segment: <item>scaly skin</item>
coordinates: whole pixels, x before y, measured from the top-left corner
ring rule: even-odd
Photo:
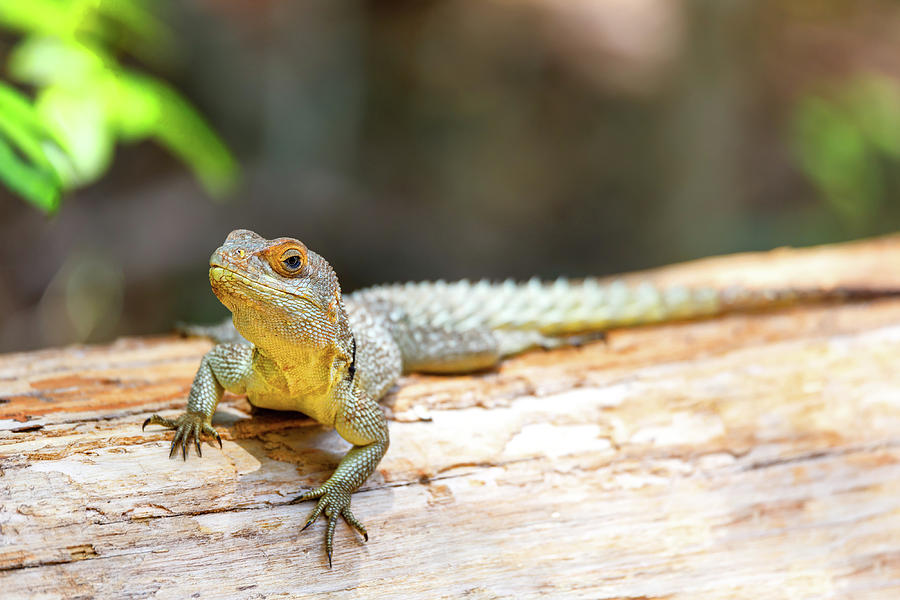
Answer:
[[[490,284],[486,282],[428,283],[373,287],[342,297],[337,279],[328,262],[293,238],[267,240],[248,230],[235,230],[211,256],[209,276],[213,292],[232,313],[233,326],[190,327],[188,333],[210,336],[220,342],[203,357],[191,388],[186,412],[173,421],[154,414],[144,422],[176,430],[169,457],[180,449],[185,460],[191,443],[201,455],[200,437],[204,434],[222,442],[210,421],[225,390],[246,396],[254,406],[299,411],[334,429],[353,445],[326,483],[294,500],[318,500],[303,529],[324,513],[327,518],[326,551],[331,566],[334,530],[339,516],[368,539],[366,529],[350,510],[351,495],[373,472],[389,446],[388,426],[377,402],[404,371],[463,372],[492,367],[502,358],[537,346],[550,347],[579,342],[607,329],[670,320],[706,317],[732,311],[754,310],[804,301],[865,298],[898,294],[894,291],[842,290],[796,290],[762,291],[671,288],[661,291],[647,284],[631,288],[619,282],[601,286],[596,280]]]

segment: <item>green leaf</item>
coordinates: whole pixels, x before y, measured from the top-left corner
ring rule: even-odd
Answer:
[[[75,36],[77,32],[99,31],[100,26],[97,21],[95,11],[90,2],[70,0],[66,1],[54,0],[0,0],[0,23],[28,34],[33,33],[68,38]]]
[[[144,0],[0,0],[0,24],[27,34],[55,37],[67,40],[85,40],[89,37],[121,48],[145,60],[158,64],[171,58],[174,45],[174,37],[169,28],[151,12],[151,4]]]
[[[115,23],[123,32],[116,42],[131,53],[150,63],[157,64],[164,63],[172,58],[172,50],[175,46],[174,36],[169,28],[149,10],[148,2],[141,0],[103,0],[95,3],[99,15]]]
[[[226,147],[192,106],[170,87],[157,80],[123,69],[108,47],[114,46],[158,63],[169,56],[173,40],[170,30],[153,13],[157,0],[0,0],[0,25],[26,33],[25,39],[11,51],[8,68],[13,79],[37,87],[35,103],[0,81],[0,140],[3,144],[0,180],[44,210],[53,210],[58,204],[61,191],[95,181],[110,167],[116,141],[155,140],[187,164],[208,191],[216,195],[234,186],[238,167]]]
[[[17,151],[28,161],[33,164],[33,170],[38,171],[51,180],[54,188],[62,188],[62,178],[50,156],[54,155],[59,156],[61,152],[57,141],[26,98],[16,90],[0,83],[0,141],[4,141],[10,151]],[[47,204],[47,195],[32,196],[32,201],[43,205],[45,210],[54,209],[53,203]],[[29,190],[34,187],[26,184],[16,184]],[[13,164],[7,159],[6,165]],[[20,170],[13,166],[15,173]]]
[[[46,213],[55,212],[59,206],[61,195],[59,180],[54,171],[26,165],[17,155],[11,146],[0,137],[0,178],[9,188]]]
[[[107,96],[107,111],[112,126],[116,128],[118,135],[125,140],[132,141],[152,136],[163,119],[162,104],[157,84],[147,78],[131,74],[121,74],[110,81],[110,90]]]
[[[49,136],[51,132],[40,119],[27,97],[14,88],[0,82],[0,110],[6,116],[11,119],[19,122],[24,126],[29,128],[37,134]]]
[[[42,150],[43,143],[56,143],[52,133],[42,120],[26,97],[13,88],[0,83],[0,130],[25,152],[32,161],[39,162],[46,159]]]
[[[19,0],[0,0],[0,24],[29,33],[36,32],[51,35],[65,35],[71,32],[76,25],[72,12],[67,5],[51,0],[30,0],[26,2]]]
[[[44,86],[61,83],[73,86],[82,86],[91,85],[89,80],[105,74],[116,67],[115,61],[102,50],[96,46],[79,41],[43,36],[31,36],[15,47],[9,58],[8,69],[11,76],[18,81],[37,86]]]
[[[107,118],[102,87],[75,89],[59,86],[50,86],[40,92],[36,102],[36,109],[60,141],[71,162],[69,171],[66,164],[55,163],[63,178],[65,187],[76,187],[95,181],[111,164],[115,139]]]
[[[193,171],[208,192],[214,195],[221,195],[234,187],[237,176],[236,163],[224,144],[192,106],[165,83],[134,73],[126,73],[117,78],[118,92],[115,96],[118,102],[109,109],[110,119],[122,136],[130,138],[140,137],[146,135],[152,137],[187,164]]]

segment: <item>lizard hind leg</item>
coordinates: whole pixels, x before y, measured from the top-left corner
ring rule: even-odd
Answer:
[[[392,332],[402,353],[404,371],[411,372],[446,373],[464,373],[488,369],[498,364],[503,354],[494,331],[481,327],[459,330],[437,326],[412,326],[404,324],[394,326]]]
[[[403,372],[460,373],[482,370],[496,365],[501,357],[494,332],[482,325],[459,326],[450,321],[433,318],[429,315],[411,314],[404,307],[390,301],[373,300],[364,295],[360,297],[347,297],[352,329],[357,334],[357,344],[368,356],[360,355],[360,370],[365,381],[367,372],[378,370],[366,365],[367,361],[375,365],[394,362],[374,356],[372,349],[391,349],[392,357],[396,353],[397,369],[394,379],[399,376],[401,364]],[[377,399],[393,383],[391,379],[387,386],[365,386],[368,392]]]

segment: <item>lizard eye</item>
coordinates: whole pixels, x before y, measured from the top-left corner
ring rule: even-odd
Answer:
[[[307,250],[302,244],[294,240],[289,240],[273,246],[268,249],[265,253],[265,257],[274,271],[283,277],[293,278],[301,275],[308,262]]]
[[[289,273],[294,273],[300,270],[304,265],[304,257],[296,248],[291,248],[283,252],[280,258],[281,265],[283,265],[285,271]]]

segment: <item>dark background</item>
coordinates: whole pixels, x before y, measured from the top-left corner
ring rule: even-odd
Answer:
[[[225,201],[211,201],[181,164],[151,143],[119,147],[112,168],[100,182],[71,194],[51,219],[0,188],[0,350],[7,351],[168,331],[176,320],[208,321],[227,314],[208,289],[206,260],[232,228],[250,228],[268,237],[295,236],[331,261],[347,290],[375,283],[415,279],[601,275],[722,253],[844,240],[894,231],[899,223],[897,160],[900,155],[900,107],[866,90],[873,79],[890,95],[900,80],[900,3],[888,0],[490,0],[350,2],[345,0],[187,0],[162,4],[177,41],[170,68],[151,70],[190,98],[234,151],[242,166],[242,183]]]

